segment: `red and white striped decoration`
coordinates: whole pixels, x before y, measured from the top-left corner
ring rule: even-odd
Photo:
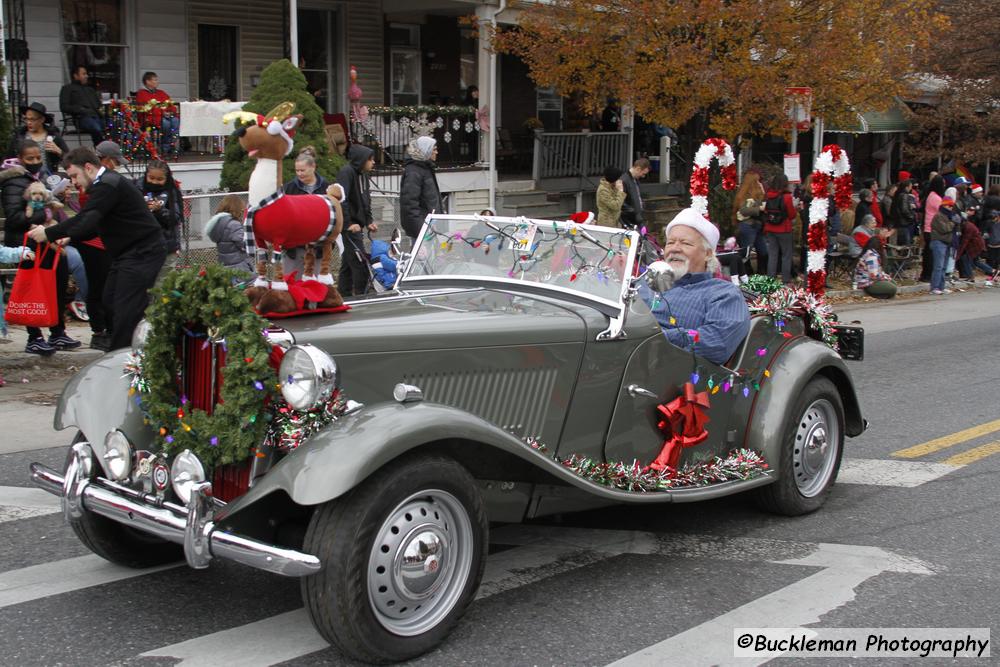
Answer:
[[[853,181],[847,154],[838,145],[832,144],[824,147],[815,162],[811,178],[811,189],[812,199],[809,210],[807,270],[807,291],[818,296],[823,295],[825,291],[826,275],[825,267],[828,242],[827,217],[829,212],[828,189],[831,180],[834,184],[834,201],[838,209],[844,210],[850,207],[852,200]]]
[[[737,182],[737,173],[733,151],[728,143],[720,138],[710,138],[705,140],[696,153],[690,181],[691,207],[708,219],[709,166],[713,158],[717,160],[721,170],[722,182],[724,190],[732,190],[736,188]]]

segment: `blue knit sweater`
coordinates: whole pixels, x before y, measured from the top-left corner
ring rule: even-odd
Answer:
[[[707,273],[689,273],[679,279],[670,290],[658,294],[643,284],[639,287],[639,295],[649,306],[671,344],[690,350],[694,337],[687,332],[696,330],[698,341],[693,343],[695,353],[717,364],[721,364],[728,360],[748,333],[750,325],[750,314],[740,289],[728,281],[713,278],[712,274]]]

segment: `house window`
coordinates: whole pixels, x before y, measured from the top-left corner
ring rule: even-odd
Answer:
[[[390,104],[394,106],[421,104],[421,74],[420,31],[418,25],[390,24],[389,32],[390,50]]]
[[[90,0],[83,2],[76,0],[61,0],[61,11],[63,32],[64,68],[68,77],[71,67],[86,66],[90,76],[90,82],[99,91],[106,94],[122,94],[122,61],[125,46],[122,23],[122,0]]]
[[[469,28],[463,28],[460,33],[461,34],[460,45],[460,85],[463,97],[470,86],[478,86],[478,41],[473,30]]]
[[[199,24],[198,29],[198,94],[201,99],[211,101],[239,99],[238,90],[238,28],[235,26]]]
[[[327,113],[337,111],[341,105],[340,90],[338,73],[340,60],[336,46],[343,42],[339,37],[339,18],[337,10],[302,9],[298,11],[298,37],[299,67],[306,78],[308,89],[314,96],[318,105]]]

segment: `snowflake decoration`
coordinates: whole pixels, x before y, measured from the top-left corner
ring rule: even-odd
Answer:
[[[444,122],[443,118],[439,116],[439,117],[436,118],[435,123],[434,123],[437,128],[443,128],[444,126]]]
[[[473,123],[469,122],[466,122],[464,128],[466,133],[471,133],[473,130]]]
[[[443,138],[446,143],[450,143],[451,139],[452,139],[452,135],[450,131],[446,131]]]

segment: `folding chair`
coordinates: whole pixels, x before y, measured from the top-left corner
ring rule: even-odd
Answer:
[[[913,266],[920,263],[922,258],[922,249],[919,245],[899,246],[888,244],[886,246],[886,268],[891,278],[895,282],[899,282],[900,278],[904,277],[903,274]]]

